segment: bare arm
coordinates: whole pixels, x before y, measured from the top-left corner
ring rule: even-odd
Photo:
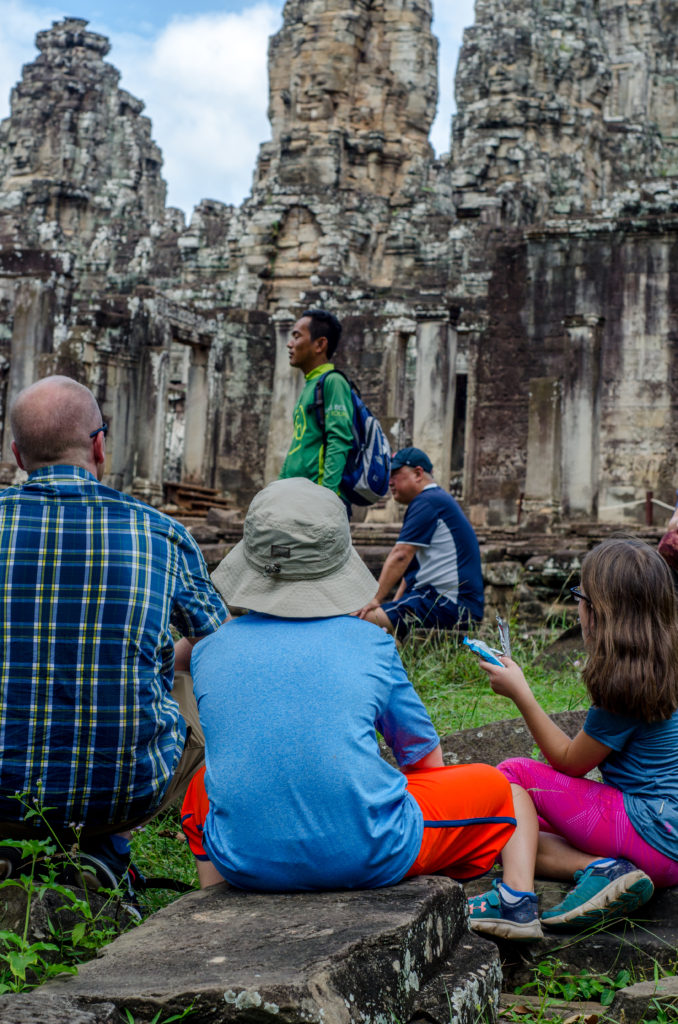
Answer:
[[[362,608],[358,613],[359,617],[365,618],[369,612],[379,607],[386,599],[392,588],[401,581],[417,550],[416,546],[405,543],[396,543],[387,557],[379,577],[377,593],[371,602]]]
[[[444,767],[442,752],[440,744],[418,761],[401,769],[405,775],[416,771],[429,768]]]
[[[480,665],[487,673],[493,692],[513,700],[535,741],[550,764],[557,770],[574,777],[582,776],[603,761],[611,749],[580,731],[572,740],[559,728],[539,705],[530,688],[520,667],[509,658],[502,658],[504,669],[481,660]]]
[[[174,646],[175,652],[175,671],[190,671],[190,661],[194,646],[203,638],[190,637],[192,638],[182,637],[180,640],[176,641]]]

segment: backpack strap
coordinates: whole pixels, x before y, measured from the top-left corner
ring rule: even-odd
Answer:
[[[316,383],[314,391],[314,401],[307,407],[309,411],[313,411],[315,415],[318,425],[322,432],[323,438],[323,446],[326,447],[326,431],[325,416],[324,393],[324,383],[326,378],[331,374],[336,374],[342,377],[348,383],[350,388],[360,397],[360,392],[356,385],[340,370],[335,369],[326,372],[319,377]]]

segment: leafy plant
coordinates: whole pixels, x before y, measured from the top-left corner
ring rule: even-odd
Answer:
[[[98,950],[120,932],[120,894],[116,891],[103,890],[104,895],[94,899],[86,885],[76,890],[63,881],[65,869],[74,877],[82,877],[77,860],[77,840],[68,851],[52,832],[52,838],[42,837],[1,841],[0,846],[6,848],[18,866],[18,872],[0,882],[0,895],[19,894],[23,902],[23,922],[20,930],[0,929],[0,993],[23,991],[35,987],[56,974],[76,972],[77,964],[91,958]],[[49,905],[47,920],[49,940],[36,939],[31,934],[32,914],[37,904]],[[16,797],[27,807],[26,820],[40,816],[49,831],[44,808],[40,807],[39,797],[23,794]]]
[[[576,974],[566,970],[560,960],[549,957],[539,963],[535,969],[535,979],[519,987],[515,990],[518,995],[535,987],[539,993],[542,989],[550,999],[597,1001],[606,1006],[611,1004],[617,990],[625,987],[631,983],[631,976],[629,970],[620,970],[613,978],[605,974],[592,973],[585,968]]]
[[[646,1012],[651,1014],[651,1016],[646,1016],[642,1019],[641,1024],[676,1024],[678,1021],[678,1006],[674,998],[668,1000],[664,1000],[660,997],[656,997],[652,999]]]
[[[176,1022],[188,1019],[193,1014],[194,1003],[192,1002],[184,1011],[165,1018],[162,1017],[162,1010],[158,1010],[156,1014],[146,1024],[172,1024],[172,1022]],[[128,1024],[142,1024],[134,1016],[129,1009],[125,1009],[125,1014]]]

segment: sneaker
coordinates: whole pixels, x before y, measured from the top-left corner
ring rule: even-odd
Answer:
[[[584,870],[577,871],[574,876],[575,885],[561,903],[542,914],[541,920],[548,928],[577,928],[606,923],[626,916],[647,902],[653,894],[654,887],[650,878],[628,860],[618,859],[607,865],[592,864]]]
[[[3,881],[19,874],[24,862],[19,849],[9,841],[0,843],[0,881]]]
[[[509,904],[504,901],[499,890],[499,880],[495,878],[492,890],[469,899],[469,923],[472,930],[502,938],[527,941],[544,938],[538,915],[538,902],[535,893],[527,894],[514,904]]]
[[[145,887],[145,877],[131,862],[128,842],[121,842],[118,837],[108,836],[86,849],[81,849],[78,853],[75,863],[63,873],[65,883],[91,889],[120,890],[124,904],[135,916],[140,917],[136,891],[142,891]]]

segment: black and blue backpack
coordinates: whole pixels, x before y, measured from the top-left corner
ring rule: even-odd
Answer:
[[[317,421],[323,435],[323,444],[326,448],[326,438],[324,392],[324,380],[331,373],[340,374],[350,385],[353,408],[353,447],[348,457],[341,482],[341,492],[351,504],[368,505],[375,503],[387,494],[390,475],[391,453],[389,443],[379,422],[364,403],[355,384],[339,370],[332,370],[320,376],[315,386],[313,407]]]

